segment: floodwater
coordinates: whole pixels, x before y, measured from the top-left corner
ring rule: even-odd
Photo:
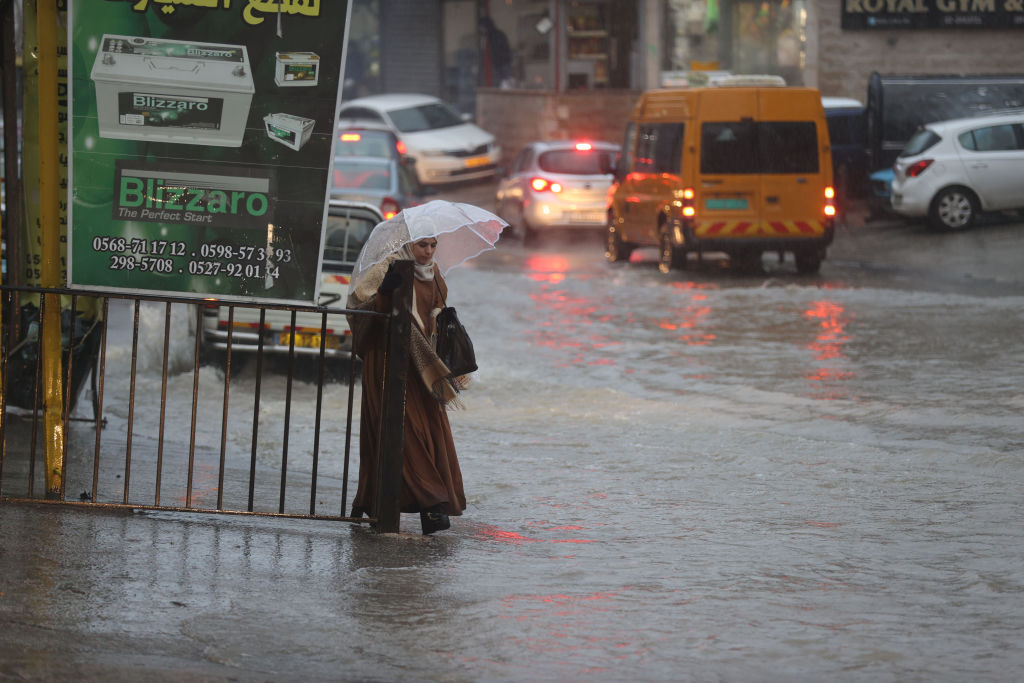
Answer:
[[[224,545],[195,555],[199,565],[213,557],[223,575],[256,573],[310,619],[306,630],[286,607],[275,630],[252,603],[230,605],[251,615],[244,627],[225,619],[226,604],[188,622],[191,636],[207,643],[204,658],[274,678],[378,680],[1017,681],[1024,670],[1024,381],[1024,296],[961,294],[872,281],[827,261],[820,278],[800,278],[770,263],[766,274],[738,276],[712,264],[664,277],[652,263],[604,264],[599,244],[572,242],[528,250],[512,242],[449,274],[450,300],[473,336],[481,368],[465,395],[466,410],[450,413],[470,504],[449,531],[421,538],[415,516],[403,516],[403,533],[383,538],[353,527],[328,546],[313,549],[289,526],[283,555],[259,559],[247,540],[254,531],[223,523]],[[211,368],[200,375],[202,429],[208,447],[219,441],[221,381]],[[347,386],[333,383],[324,392],[324,413],[341,417],[324,425],[321,440],[336,447],[342,438]],[[183,324],[173,343],[171,395],[190,396],[189,336]],[[279,454],[283,415],[261,413],[261,453]],[[143,392],[135,409],[136,429],[154,434],[159,394]],[[311,432],[313,404],[304,398],[290,413],[292,434]],[[107,357],[111,392],[128,366],[125,347]],[[289,468],[308,471],[312,462],[298,437],[289,454]],[[160,348],[149,342],[139,368],[159,376]],[[251,429],[244,419],[227,437],[247,452]],[[232,410],[252,415],[252,392],[233,393]],[[148,311],[143,331],[162,332],[163,309]],[[188,401],[169,407],[170,422],[188,420]],[[339,459],[327,457],[319,464],[326,476],[339,476]],[[283,378],[267,378],[264,393],[283,393]],[[163,513],[149,516],[171,526],[182,516]]]

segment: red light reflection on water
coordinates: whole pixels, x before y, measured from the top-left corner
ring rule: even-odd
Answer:
[[[476,537],[482,539],[512,545],[523,545],[529,543],[561,543],[582,544],[595,543],[595,539],[589,539],[573,537],[565,538],[542,538],[526,536],[519,533],[505,530],[493,525],[481,524],[476,527]],[[537,529],[540,535],[546,532],[554,532],[554,536],[562,535],[559,532],[570,531],[583,531],[585,527],[574,525],[556,525],[546,522],[532,522],[529,526]]]
[[[569,269],[568,259],[558,255],[531,255],[524,264],[531,277],[534,281],[556,284],[563,282]]]
[[[812,302],[804,314],[805,318],[819,320],[819,331],[814,341],[807,345],[808,349],[814,353],[815,360],[827,363],[805,374],[805,378],[815,383],[818,390],[815,396],[825,400],[834,400],[848,397],[848,390],[842,384],[854,376],[853,372],[836,366],[848,360],[842,348],[851,339],[846,332],[848,317],[845,309],[842,305],[829,301]]]
[[[669,315],[657,321],[658,328],[672,332],[679,332],[676,339],[690,346],[708,346],[716,340],[716,336],[713,332],[709,331],[712,307],[707,304],[708,296],[700,290],[718,289],[716,285],[705,283],[683,282],[673,282],[672,287],[689,296],[689,302],[686,306],[670,309]]]
[[[528,276],[541,285],[539,292],[531,294],[531,298],[548,318],[538,322],[536,328],[529,333],[536,345],[554,349],[574,349],[578,351],[562,366],[581,365],[615,365],[615,359],[601,356],[593,352],[622,343],[593,329],[594,323],[607,323],[614,318],[611,312],[614,308],[610,299],[601,302],[591,297],[569,294],[565,289],[557,286],[565,282],[570,265],[567,257],[555,254],[535,254],[526,259],[525,266]]]

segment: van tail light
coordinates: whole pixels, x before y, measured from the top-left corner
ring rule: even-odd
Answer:
[[[688,187],[683,190],[682,214],[685,218],[692,219],[695,215],[696,211],[695,206],[695,193],[693,188]]]
[[[923,172],[935,161],[931,159],[924,159],[909,166],[906,170],[906,176],[912,178],[919,176]]]
[[[405,144],[402,140],[396,140],[396,149],[399,155],[407,155],[407,148]]]
[[[835,201],[835,189],[831,186],[826,186],[824,190],[824,214],[830,218],[835,216],[837,212],[837,209]]]
[[[380,210],[386,220],[395,216],[399,212],[401,211],[401,206],[396,200],[390,197],[386,197],[381,201]]]
[[[531,187],[534,191],[539,192],[549,191],[553,193],[558,193],[562,191],[562,187],[560,183],[548,181],[549,180],[539,177],[533,177],[530,182]]]

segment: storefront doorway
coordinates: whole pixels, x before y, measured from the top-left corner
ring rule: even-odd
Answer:
[[[803,69],[805,64],[807,0],[724,0],[722,4],[722,61],[731,72],[738,74],[772,74],[782,76],[789,85],[803,85]]]

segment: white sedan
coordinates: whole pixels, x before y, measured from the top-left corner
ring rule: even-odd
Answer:
[[[894,165],[894,176],[892,184],[892,209],[908,217],[928,217],[933,227],[942,230],[962,230],[970,227],[981,212],[1024,209],[1024,113],[992,115],[930,123],[919,129],[907,143]]]
[[[343,103],[339,115],[340,119],[384,122],[405,145],[405,154],[415,160],[415,167],[419,181],[426,185],[489,177],[493,175],[501,155],[501,149],[495,142],[494,136],[466,120],[446,104],[432,96],[416,94],[383,94],[359,98]]]

